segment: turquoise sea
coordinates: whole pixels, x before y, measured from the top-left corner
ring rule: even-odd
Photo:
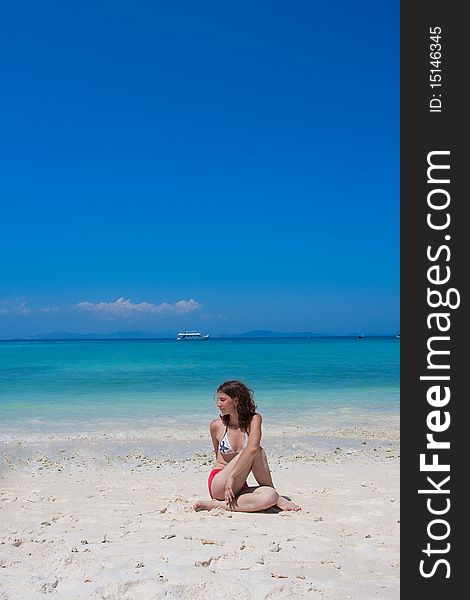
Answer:
[[[206,341],[180,342],[170,340],[16,341],[0,342],[0,420],[4,431],[28,431],[87,430],[106,427],[135,428],[182,422],[198,424],[216,416],[215,391],[220,382],[230,379],[240,379],[254,390],[258,410],[274,422],[310,424],[332,422],[356,424],[364,419],[373,420],[399,415],[399,360],[400,340],[393,337],[374,337],[361,339],[350,338],[328,338],[210,339]]]

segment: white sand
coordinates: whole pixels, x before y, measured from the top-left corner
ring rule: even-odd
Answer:
[[[192,449],[175,442],[174,451],[143,438],[116,445],[96,435],[41,439],[5,444],[5,460],[0,476],[0,600],[32,600],[46,596],[63,600],[237,599],[248,600],[313,598],[332,599],[399,599],[399,446],[396,428],[362,428],[325,432],[315,436],[297,427],[283,436],[267,435],[263,439],[277,490],[302,505],[300,513],[280,512],[273,509],[263,513],[232,513],[220,509],[195,513],[191,506],[196,499],[208,498],[207,481],[213,458],[205,432],[194,432],[194,439],[201,439],[201,446]]]

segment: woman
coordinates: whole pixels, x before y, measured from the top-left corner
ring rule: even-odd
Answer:
[[[262,417],[256,410],[251,391],[241,381],[229,381],[220,385],[217,391],[217,406],[220,412],[220,418],[211,421],[210,430],[216,459],[208,480],[209,493],[212,501],[199,501],[194,504],[195,511],[219,508],[235,511],[253,512],[263,510],[276,505],[280,510],[300,510],[299,506],[279,495],[274,487],[264,449],[260,446]],[[251,471],[260,486],[249,487],[245,480]]]

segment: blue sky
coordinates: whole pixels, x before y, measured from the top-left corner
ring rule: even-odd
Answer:
[[[2,204],[1,234],[0,337],[27,336],[55,331],[104,332],[136,330],[157,332],[189,327],[217,334],[262,329],[331,333],[396,333],[399,323],[399,2],[255,2],[149,2],[15,3],[4,8],[0,36],[2,70],[0,169]]]

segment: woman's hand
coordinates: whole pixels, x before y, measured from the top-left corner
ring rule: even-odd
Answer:
[[[225,500],[227,503],[229,507],[231,507],[235,498],[235,494],[233,488],[234,480],[233,476],[229,475],[226,482],[225,489]]]

